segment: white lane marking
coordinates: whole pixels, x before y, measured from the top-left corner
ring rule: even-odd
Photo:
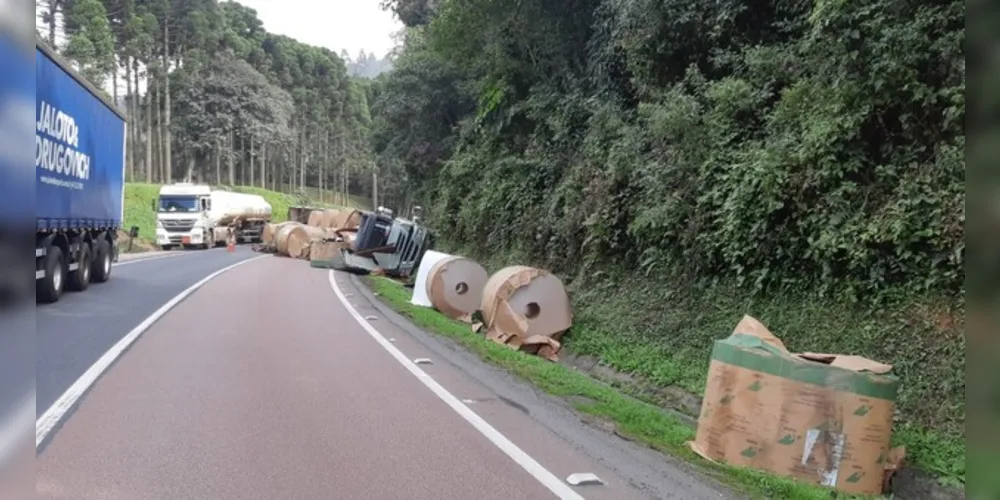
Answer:
[[[162,306],[128,333],[105,353],[58,398],[36,421],[36,448],[43,442],[46,437],[78,400],[125,350],[133,343],[153,324],[192,293],[212,279],[239,266],[268,256],[263,255],[235,263],[214,272],[180,293]]]
[[[584,498],[545,468],[438,383],[409,359],[398,349],[388,341],[374,328],[350,304],[338,286],[334,271],[329,271],[329,283],[340,302],[369,335],[397,361],[445,403],[490,441],[560,499],[569,500],[584,500]]]

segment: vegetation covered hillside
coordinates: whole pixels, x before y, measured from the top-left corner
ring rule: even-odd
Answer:
[[[744,313],[760,317],[791,349],[858,354],[893,364],[902,381],[896,438],[908,446],[908,460],[954,483],[965,482],[964,226],[965,130],[964,2],[883,0],[858,3],[828,1],[570,0],[565,2],[478,0],[392,0],[387,3],[410,28],[391,72],[380,76],[371,91],[374,147],[382,177],[395,179],[382,192],[395,205],[422,204],[450,248],[498,265],[529,263],[553,269],[570,282],[577,316],[569,347],[656,382],[700,393],[712,342],[728,334]]]

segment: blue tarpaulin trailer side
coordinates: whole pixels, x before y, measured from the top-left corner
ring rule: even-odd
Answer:
[[[108,279],[116,251],[116,239],[123,220],[126,131],[126,117],[102,92],[86,80],[41,41],[36,39],[35,67],[36,91],[35,108],[36,288],[39,301],[54,302],[62,293],[63,283],[72,290],[85,290],[91,281],[102,282]]]
[[[123,213],[125,117],[92,86],[58,61],[50,51],[41,44],[36,50],[36,123],[35,148],[37,221],[38,229],[107,229],[120,227]]]

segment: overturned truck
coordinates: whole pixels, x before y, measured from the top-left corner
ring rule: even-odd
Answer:
[[[392,211],[381,207],[372,212],[352,210],[326,210],[303,207],[290,207],[288,216],[289,221],[269,227],[264,236],[265,245],[259,249],[288,257],[310,259],[312,267],[337,269],[358,274],[376,273],[398,278],[409,279],[424,253],[432,245],[432,237],[428,229],[419,223],[419,206],[410,219],[394,217]]]
[[[425,252],[433,242],[433,237],[427,228],[418,222],[419,217],[414,215],[411,219],[395,218],[390,210],[381,207],[376,211],[362,213],[360,223],[351,241],[334,252],[330,262],[332,268],[359,274],[377,273],[389,276],[407,279],[411,276]]]

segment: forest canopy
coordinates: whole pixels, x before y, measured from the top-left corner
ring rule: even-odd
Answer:
[[[37,34],[75,63],[83,74],[96,85],[110,88],[115,99],[125,109],[130,124],[126,159],[128,180],[151,182],[190,180],[232,185],[250,185],[281,190],[297,190],[307,186],[370,194],[374,164],[369,138],[368,83],[349,75],[346,61],[330,49],[307,45],[287,36],[267,32],[254,10],[236,2],[209,0],[35,0],[42,21]],[[365,56],[365,65],[380,63]]]

